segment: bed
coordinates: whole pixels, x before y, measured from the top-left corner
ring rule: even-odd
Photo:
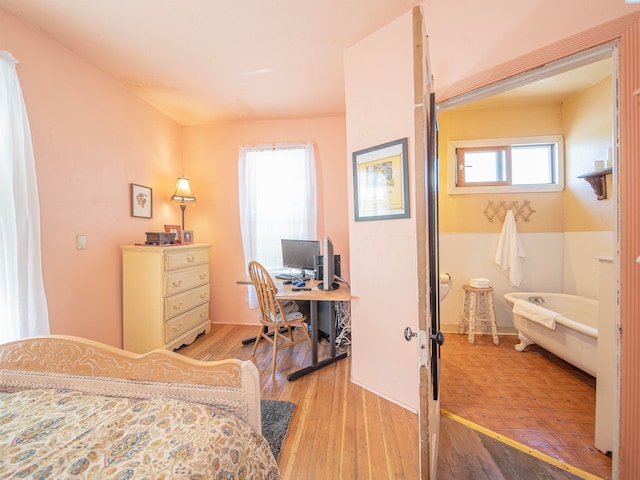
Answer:
[[[160,350],[138,355],[95,342],[67,336],[47,336],[0,344],[0,478],[79,478],[142,479],[187,478],[191,479],[226,478],[276,479],[279,475],[277,465],[267,441],[261,434],[260,387],[258,371],[253,363],[234,359],[212,362],[195,361],[174,352]]]

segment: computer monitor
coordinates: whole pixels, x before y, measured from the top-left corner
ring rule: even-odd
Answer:
[[[332,243],[329,237],[326,235],[323,239],[323,268],[322,281],[318,284],[318,288],[322,290],[334,290],[339,288],[339,284],[333,281],[335,277],[334,268],[334,256]]]
[[[316,256],[320,254],[320,242],[317,240],[307,240],[281,239],[283,258],[283,264],[285,267],[299,269],[301,270],[301,277],[306,278],[305,270],[313,270]]]

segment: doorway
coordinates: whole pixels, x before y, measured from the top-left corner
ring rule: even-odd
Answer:
[[[440,272],[450,274],[452,282],[451,290],[440,306],[442,330],[457,336],[463,284],[475,277],[489,278],[495,291],[496,311],[500,334],[515,334],[509,306],[502,297],[507,291],[564,292],[597,299],[598,266],[594,256],[616,257],[617,219],[618,202],[615,193],[617,181],[615,163],[617,143],[615,100],[616,68],[612,53],[616,45],[609,45],[582,53],[498,84],[483,88],[439,104],[440,226]],[[564,135],[564,191],[552,192],[523,191],[508,193],[450,194],[447,168],[450,157],[450,141],[506,138],[543,135]],[[501,223],[486,212],[503,200],[506,206],[516,201],[521,205],[526,201],[532,210],[526,222],[522,217],[517,224],[519,235],[525,238],[526,256],[523,282],[518,289],[511,285],[493,260]],[[614,169],[607,179],[608,197],[598,200],[589,184],[578,176],[600,168],[600,161],[604,167],[610,162]],[[612,312],[612,323],[618,318],[618,312]],[[611,423],[618,413],[611,412]],[[443,383],[447,376],[443,366]]]

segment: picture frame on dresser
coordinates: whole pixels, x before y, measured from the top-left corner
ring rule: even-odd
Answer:
[[[152,218],[152,189],[148,187],[132,183],[130,185],[130,194],[131,216],[143,218]]]
[[[181,244],[182,242],[182,234],[181,227],[178,225],[168,225],[164,224],[165,232],[168,233],[173,233],[175,236],[175,243],[177,244]]]
[[[193,230],[184,230],[182,233],[182,244],[188,245],[189,244],[193,244]]]

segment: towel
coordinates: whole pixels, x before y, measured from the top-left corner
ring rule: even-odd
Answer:
[[[540,324],[550,329],[555,330],[556,326],[556,318],[562,315],[561,314],[543,307],[521,299],[516,299],[513,308],[513,313],[529,319],[529,320]]]
[[[469,283],[470,286],[476,288],[486,288],[490,287],[490,280],[486,278],[472,278]]]
[[[495,256],[495,261],[502,269],[505,275],[513,286],[519,287],[522,280],[523,274],[521,259],[525,259],[525,252],[517,232],[514,216],[512,210],[508,210],[504,222]]]

